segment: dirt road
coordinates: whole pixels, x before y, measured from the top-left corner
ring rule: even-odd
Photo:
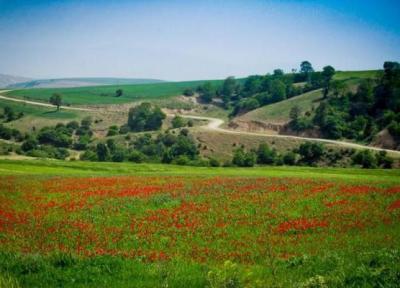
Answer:
[[[208,121],[207,125],[202,126],[203,129],[205,129],[222,133],[256,136],[270,137],[302,140],[319,142],[338,145],[344,147],[359,149],[367,149],[375,151],[385,151],[393,155],[400,156],[400,151],[393,150],[364,145],[342,141],[332,140],[320,138],[312,138],[296,136],[288,135],[281,135],[251,132],[230,130],[230,129],[221,128],[221,126],[224,122],[224,120],[217,118],[200,116],[183,114],[177,114],[180,116],[186,118],[202,120]],[[2,95],[1,94],[10,90],[4,90],[0,91],[0,99],[24,103],[34,105],[54,108],[54,105],[49,104],[45,103],[13,98]],[[80,108],[76,107],[62,106],[59,108],[67,110],[88,111],[101,111],[101,109]],[[166,114],[169,116],[175,116],[175,114]]]

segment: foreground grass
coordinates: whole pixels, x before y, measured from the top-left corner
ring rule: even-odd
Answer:
[[[0,287],[397,287],[400,279],[400,230],[397,224],[400,214],[400,170],[327,169],[300,167],[211,168],[150,164],[70,162],[50,160],[0,160]]]
[[[0,160],[0,175],[19,175],[23,174],[32,175],[63,175],[78,176],[131,175],[171,175],[194,176],[211,176],[215,175],[228,176],[256,176],[283,177],[290,176],[294,177],[319,178],[328,178],[370,180],[378,181],[384,179],[387,181],[400,182],[400,169],[394,169],[390,170],[384,169],[373,169],[343,168],[319,168],[307,167],[285,166],[275,167],[277,166],[257,167],[250,168],[226,167],[215,168],[213,167],[192,167],[175,165],[157,164],[111,163],[75,161],[46,160],[36,159],[34,160]]]

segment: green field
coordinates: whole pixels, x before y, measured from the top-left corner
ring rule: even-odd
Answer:
[[[2,111],[6,106],[10,107],[17,113],[22,112],[26,115],[42,118],[49,119],[72,119],[77,117],[78,113],[74,111],[68,110],[64,110],[56,111],[56,108],[53,108],[21,103],[0,99],[0,111]]]
[[[0,287],[261,287],[397,287],[400,270],[400,230],[397,224],[400,210],[400,170],[323,169],[299,167],[227,168],[190,168],[172,165],[69,162],[42,160],[0,160]]]
[[[372,78],[370,79],[378,78],[384,72],[381,70],[366,70],[364,71],[337,71],[334,76],[334,80],[344,80],[359,79]]]
[[[258,121],[285,122],[289,120],[290,111],[292,107],[297,106],[301,109],[302,113],[307,111],[311,111],[313,106],[317,108],[322,97],[322,90],[315,90],[289,99],[272,104],[268,105],[262,107],[249,112],[239,117],[239,119],[247,120],[247,121],[251,120]]]
[[[185,82],[173,82],[146,84],[128,85],[120,85],[100,86],[90,87],[68,88],[57,88],[13,90],[7,93],[8,96],[41,101],[48,102],[48,100],[53,93],[61,93],[65,104],[77,105],[90,104],[114,104],[145,100],[156,100],[181,95],[186,88],[195,88],[206,81],[187,81]],[[115,91],[118,89],[123,89],[123,95],[120,97],[115,97]],[[212,83],[222,83],[222,80],[211,80]]]

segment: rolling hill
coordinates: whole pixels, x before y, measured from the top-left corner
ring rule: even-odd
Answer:
[[[24,77],[10,75],[4,74],[0,74],[0,88],[5,88],[11,85],[13,85],[22,82],[30,81],[33,79]]]
[[[204,80],[200,80],[196,81],[169,82],[145,84],[123,85],[114,85],[87,87],[63,88],[51,88],[29,89],[21,89],[8,92],[7,95],[22,98],[47,102],[50,96],[56,92],[62,94],[65,103],[74,105],[95,104],[113,104],[124,103],[148,99],[161,99],[181,95],[184,89],[189,88],[194,88],[206,81]],[[123,90],[123,95],[119,97],[115,97],[115,92],[118,88]],[[210,80],[215,84],[222,83],[223,80]]]
[[[90,78],[71,78],[49,79],[33,80],[21,82],[13,83],[6,88],[16,89],[27,88],[61,88],[82,87],[89,86],[112,85],[117,85],[140,84],[144,84],[164,82],[162,80],[154,79],[127,78],[104,78],[100,77],[96,78],[92,77]]]

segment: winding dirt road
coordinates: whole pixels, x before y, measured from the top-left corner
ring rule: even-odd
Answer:
[[[320,142],[323,143],[333,144],[344,147],[359,149],[367,149],[375,151],[385,151],[393,155],[400,157],[400,151],[375,147],[342,141],[332,140],[320,138],[313,138],[288,135],[271,134],[251,132],[233,130],[222,128],[221,127],[224,122],[224,120],[217,118],[184,114],[175,114],[169,113],[168,116],[172,116],[178,115],[184,118],[203,120],[208,121],[207,125],[202,126],[203,129],[205,129],[222,133],[241,135],[259,136],[266,137],[292,139]],[[27,100],[8,97],[1,94],[10,90],[4,90],[0,91],[0,99],[40,106],[49,107],[55,108],[53,107],[55,106],[47,103],[31,101]],[[66,110],[87,111],[101,111],[101,108],[95,109],[64,106],[59,107]]]
[[[394,155],[400,156],[400,151],[375,147],[348,142],[319,138],[313,138],[297,136],[289,135],[270,134],[262,133],[251,132],[230,130],[230,129],[221,128],[221,126],[224,122],[224,120],[217,118],[198,116],[181,114],[177,114],[180,116],[186,118],[194,119],[203,120],[209,121],[207,125],[201,127],[205,129],[216,131],[223,133],[231,134],[246,135],[257,136],[270,137],[281,138],[302,140],[319,142],[338,145],[344,147],[359,149],[367,149],[375,151],[385,151]],[[175,116],[175,114],[167,114],[170,116]]]

